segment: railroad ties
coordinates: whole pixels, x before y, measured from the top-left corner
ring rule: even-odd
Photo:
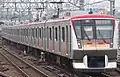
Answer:
[[[35,77],[33,76],[40,77],[50,77],[48,75],[41,71],[36,68],[23,60],[15,55],[4,49],[3,48],[2,52],[0,52],[1,55],[5,57],[3,58],[6,58],[16,69],[20,72],[23,77]]]
[[[76,76],[75,75],[70,73],[65,70],[62,69],[62,68],[52,65],[49,64],[44,62],[40,63],[37,61],[39,60],[31,59],[31,57],[27,56],[23,55],[25,54],[21,54],[17,53],[21,50],[17,50],[13,47],[14,48],[5,45],[3,46],[1,46],[0,51],[1,56],[2,56],[6,59],[7,59],[9,64],[12,64],[9,66],[14,66],[15,70],[16,68],[19,74],[17,74],[17,73],[16,71],[16,75],[18,75],[20,76],[11,76],[14,77],[78,77]],[[17,52],[14,51],[19,51]],[[3,75],[2,77],[4,77]],[[50,69],[51,68],[53,69]]]
[[[39,63],[38,60],[34,59],[28,58],[29,57],[18,53],[21,50],[18,50],[13,47],[14,48],[7,46],[0,46],[0,54],[5,57],[6,57],[5,59],[7,59],[10,63],[7,65],[14,66],[15,66],[16,69],[20,71],[17,71],[20,73],[18,74],[19,76],[20,77],[120,77],[120,68],[119,70],[120,66],[119,55],[118,56],[118,68],[115,70],[110,72],[98,73],[86,74],[88,73],[81,73],[81,75],[79,76],[75,75],[77,74],[67,72],[67,71],[62,69],[61,67],[56,67],[58,66],[53,65],[43,62]],[[2,77],[8,77],[10,76],[3,73],[0,73],[0,76],[3,75]],[[15,52],[16,50],[17,52],[17,53]],[[0,62],[1,64],[1,59]],[[14,77],[16,76],[11,76]],[[4,61],[4,59],[2,60]],[[19,74],[21,74],[20,76]],[[17,76],[17,73],[16,74]]]

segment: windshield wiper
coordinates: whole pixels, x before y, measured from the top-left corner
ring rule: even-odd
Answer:
[[[104,43],[106,43],[105,39],[104,39],[102,34],[101,33],[99,29],[98,28],[98,32],[100,36],[101,36]]]
[[[87,40],[91,41],[89,37],[83,27],[83,31],[87,38]]]

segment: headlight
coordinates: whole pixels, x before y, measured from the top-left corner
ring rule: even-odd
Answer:
[[[78,48],[82,48],[82,47],[81,43],[78,43]]]

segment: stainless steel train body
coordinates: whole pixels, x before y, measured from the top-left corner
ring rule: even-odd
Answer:
[[[33,47],[34,48],[40,49],[53,54],[60,55],[61,57],[65,57],[72,60],[72,62],[73,68],[77,71],[90,72],[88,71],[94,72],[99,71],[103,71],[111,69],[115,69],[117,66],[116,61],[118,45],[118,25],[114,17],[108,15],[100,14],[99,15],[95,14],[88,14],[84,15],[80,15],[62,19],[47,20],[42,22],[37,22],[19,25],[12,27],[6,27],[2,29],[3,34],[5,34],[2,37],[12,41],[18,43]]]

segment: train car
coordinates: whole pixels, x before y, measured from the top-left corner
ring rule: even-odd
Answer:
[[[31,23],[18,25],[13,27],[6,27],[2,29],[2,31],[4,34],[2,37],[5,39],[30,47],[38,49],[44,51],[44,52],[47,57],[46,59],[62,65],[70,66],[71,65],[76,72],[102,72],[110,70],[116,69],[117,65],[116,62],[118,46],[118,24],[113,16],[111,16],[103,14],[84,14],[86,15],[81,15],[73,16],[65,18],[65,17],[59,19],[45,20],[47,21],[37,22]]]
[[[114,17],[107,15],[85,15],[81,16],[76,16],[71,18],[73,24],[76,37],[76,47],[75,44],[73,48],[76,48],[73,51],[73,67],[77,70],[75,71],[79,71],[79,69],[84,70],[82,71],[87,71],[91,72],[92,71],[96,72],[101,71],[110,71],[111,69],[115,69],[117,67],[116,63],[116,59],[118,47],[118,23],[114,18]]]

